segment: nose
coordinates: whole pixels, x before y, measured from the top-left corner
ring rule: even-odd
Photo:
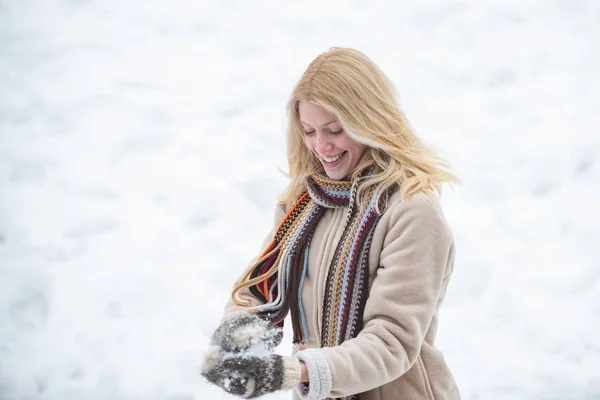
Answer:
[[[315,144],[315,150],[320,154],[326,154],[332,150],[333,149],[333,145],[329,139],[325,134],[321,133],[316,133]]]

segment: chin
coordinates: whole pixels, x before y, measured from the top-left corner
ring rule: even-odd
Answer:
[[[336,171],[337,172],[331,172],[325,171],[327,176],[331,179],[336,180],[341,180],[345,178],[348,174],[344,174]]]

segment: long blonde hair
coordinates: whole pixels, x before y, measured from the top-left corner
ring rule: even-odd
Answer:
[[[291,181],[287,189],[280,197],[280,202],[291,203],[306,190],[306,179],[309,175],[324,171],[321,163],[304,143],[304,129],[300,122],[298,106],[300,101],[312,102],[320,105],[336,117],[349,137],[368,147],[352,175],[353,180],[365,169],[372,167],[372,173],[360,183],[357,192],[359,200],[368,188],[374,188],[376,197],[397,185],[404,200],[421,191],[430,191],[441,195],[441,186],[443,182],[459,183],[457,177],[450,172],[450,164],[419,138],[400,109],[394,85],[384,73],[364,54],[354,49],[333,47],[311,62],[295,87],[288,103],[288,119],[287,154],[289,166],[288,176]]]

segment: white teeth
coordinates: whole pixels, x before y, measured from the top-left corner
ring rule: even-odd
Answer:
[[[328,157],[322,156],[323,160],[324,160],[329,163],[335,162],[336,161],[342,157],[344,153],[340,153],[340,154],[334,157]]]

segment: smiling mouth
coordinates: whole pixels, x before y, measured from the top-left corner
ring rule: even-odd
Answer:
[[[346,155],[346,151],[345,151],[333,157],[329,157],[321,156],[322,160],[326,162],[327,163],[333,163],[337,161],[342,158],[345,153]]]

